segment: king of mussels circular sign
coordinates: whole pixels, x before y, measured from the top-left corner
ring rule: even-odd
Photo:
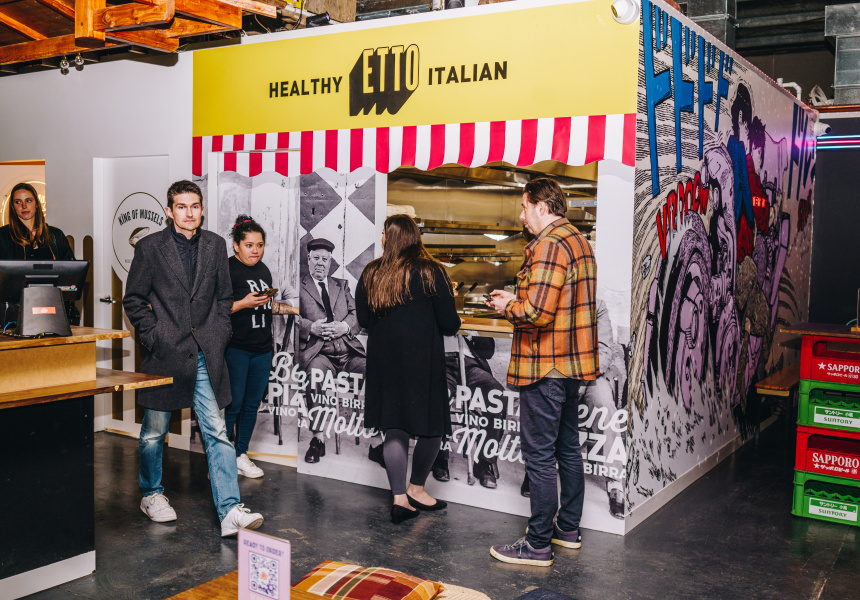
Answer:
[[[120,203],[115,214],[112,225],[112,240],[114,252],[119,265],[128,273],[134,254],[134,249],[138,241],[144,237],[163,228],[166,216],[163,206],[152,195],[142,192],[137,192],[129,195]]]

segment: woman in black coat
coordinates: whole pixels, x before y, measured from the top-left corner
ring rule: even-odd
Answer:
[[[38,193],[32,185],[24,181],[15,185],[11,190],[8,204],[7,225],[0,227],[0,260],[19,260],[60,261],[75,260],[74,254],[64,233],[58,228],[48,225],[42,212]],[[0,329],[7,324],[17,320],[18,308],[15,304],[6,306],[0,302]],[[66,302],[66,310],[71,325],[80,325],[80,314],[73,302]]]
[[[15,185],[10,194],[7,220],[8,224],[0,228],[0,260],[76,260],[64,233],[59,228],[48,226],[41,209],[38,194],[31,184],[23,182]]]
[[[356,296],[356,307],[359,324],[368,330],[365,399],[365,427],[379,429],[385,433],[383,456],[393,496],[391,519],[395,523],[418,516],[419,510],[439,510],[447,505],[424,492],[424,484],[439,450],[442,436],[451,434],[451,422],[445,369],[443,336],[456,334],[461,322],[456,310],[451,284],[443,268],[424,248],[418,226],[407,215],[394,215],[385,221],[383,232],[383,256],[369,263],[362,274]],[[414,449],[410,482],[406,485],[407,460],[409,441],[413,436],[418,438]]]

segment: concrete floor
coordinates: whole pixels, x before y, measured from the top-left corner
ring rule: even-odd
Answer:
[[[791,517],[793,447],[783,443],[781,422],[764,433],[758,450],[749,444],[711,471],[626,537],[585,531],[582,550],[556,549],[554,566],[549,569],[502,564],[489,557],[489,545],[512,542],[522,535],[526,519],[454,504],[439,514],[428,513],[399,526],[391,525],[386,491],[298,474],[291,468],[263,464],[267,474],[260,480],[239,479],[244,503],[266,517],[262,532],[288,539],[292,545],[292,581],[326,559],[387,567],[436,580],[477,589],[497,600],[510,600],[541,586],[581,600],[706,598],[711,599],[860,598],[860,569],[857,528]],[[37,600],[88,598],[111,599],[161,599],[237,569],[237,541],[221,539],[202,455],[169,449],[165,451],[165,487],[180,520],[168,525],[150,523],[138,509],[136,439],[104,433],[96,435],[96,529],[97,571],[93,575],[30,597]]]

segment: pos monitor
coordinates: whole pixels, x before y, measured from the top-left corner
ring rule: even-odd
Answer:
[[[75,301],[80,299],[89,267],[89,261],[53,261],[1,260],[0,265],[0,302],[19,303],[18,320],[13,335],[30,337],[45,335],[70,336],[71,330],[63,301]]]

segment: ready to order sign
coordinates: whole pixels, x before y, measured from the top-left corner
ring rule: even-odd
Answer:
[[[194,52],[193,136],[369,128],[636,113],[639,24],[621,25],[613,19],[609,2],[575,2],[545,7],[527,7],[467,16],[444,16],[401,25],[366,28],[351,24],[290,39]]]
[[[809,514],[821,516],[850,522],[854,523],[858,522],[858,506],[852,503],[836,502],[809,497],[808,510]]]

